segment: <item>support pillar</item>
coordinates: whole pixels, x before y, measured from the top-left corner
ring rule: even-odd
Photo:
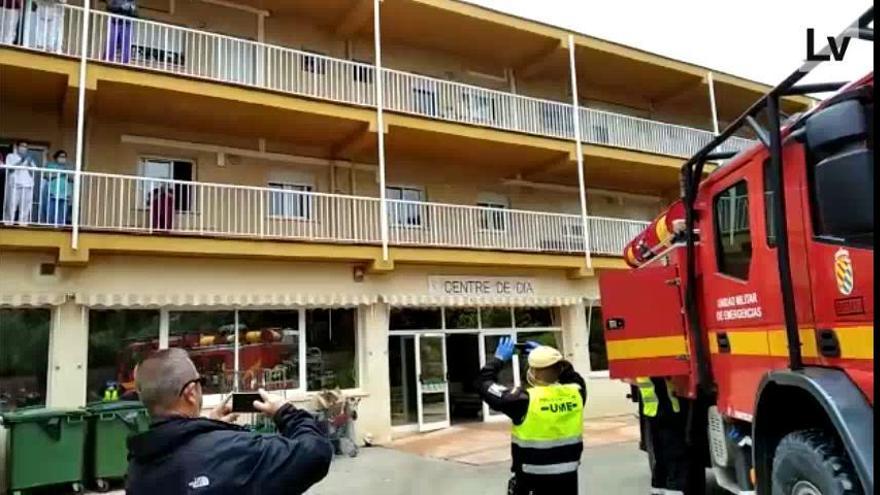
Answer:
[[[359,348],[361,367],[360,386],[366,395],[359,407],[359,418],[356,423],[357,439],[360,443],[366,438],[373,444],[384,444],[390,442],[392,432],[390,412],[391,403],[389,375],[388,336],[390,305],[378,302],[371,305],[363,305],[359,307],[359,328],[360,344]]]
[[[589,338],[587,328],[586,312],[583,304],[577,304],[577,305],[565,306],[561,308],[561,316],[563,332],[563,341],[564,347],[563,354],[566,360],[572,363],[576,371],[585,377],[590,373],[589,352]]]
[[[47,406],[58,408],[74,408],[84,406],[86,401],[88,350],[88,328],[86,308],[71,300],[53,310],[49,344],[49,363],[47,393]]]
[[[716,99],[716,95],[713,74],[712,72],[708,72],[707,79],[710,103],[710,107],[713,123],[713,129],[716,136],[720,134],[720,130]]]

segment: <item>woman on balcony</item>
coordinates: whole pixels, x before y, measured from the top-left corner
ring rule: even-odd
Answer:
[[[16,40],[20,25],[22,6],[22,0],[0,0],[0,43],[5,44],[13,44]]]
[[[104,57],[106,61],[125,63],[129,62],[131,53],[133,22],[129,19],[113,16],[109,18],[107,42]],[[109,13],[127,17],[136,18],[138,14],[137,4],[136,0],[107,0],[107,10]]]
[[[46,164],[45,168],[49,169],[42,175],[46,183],[41,192],[41,200],[40,217],[41,223],[54,226],[70,225],[70,198],[72,190],[70,182],[70,177],[67,171],[67,153],[61,149],[53,155],[53,160]]]

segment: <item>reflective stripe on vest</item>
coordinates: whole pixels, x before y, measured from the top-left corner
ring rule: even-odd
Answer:
[[[528,390],[529,402],[527,413],[521,424],[512,426],[512,443],[520,449],[523,473],[542,475],[562,474],[576,471],[579,464],[581,448],[583,441],[583,401],[580,394],[580,387],[574,384],[556,385],[534,387]]]
[[[635,380],[640,393],[642,404],[642,412],[645,417],[656,417],[658,412],[659,402],[653,382],[649,377],[640,377]],[[680,405],[678,400],[672,392],[672,384],[670,380],[666,378],[666,389],[667,395],[674,413],[680,412]]]

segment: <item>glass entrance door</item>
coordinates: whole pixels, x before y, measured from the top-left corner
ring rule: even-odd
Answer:
[[[430,431],[450,427],[449,412],[449,397],[446,362],[446,342],[443,334],[418,334],[416,338],[416,367],[418,374],[418,406],[419,428],[420,432]]]
[[[495,351],[501,339],[505,337],[515,339],[515,334],[511,331],[504,331],[494,332],[489,332],[483,333],[481,337],[482,341],[481,366],[484,366],[494,358]],[[512,363],[506,363],[500,372],[498,382],[512,390],[519,382],[519,376],[518,356],[514,354]],[[483,416],[484,420],[504,417],[503,413],[491,409],[484,401],[483,406]]]

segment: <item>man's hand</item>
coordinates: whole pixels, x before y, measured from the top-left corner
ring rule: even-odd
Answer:
[[[503,337],[500,341],[496,349],[495,353],[495,357],[504,362],[511,360],[514,353],[515,347],[514,343],[510,337]]]
[[[263,401],[254,401],[253,406],[264,415],[271,419],[273,418],[279,409],[287,403],[282,397],[270,394],[261,388],[258,391]]]
[[[230,403],[231,394],[209,413],[208,418],[214,420],[232,423],[236,421],[239,415],[236,413],[232,413],[232,407]]]

